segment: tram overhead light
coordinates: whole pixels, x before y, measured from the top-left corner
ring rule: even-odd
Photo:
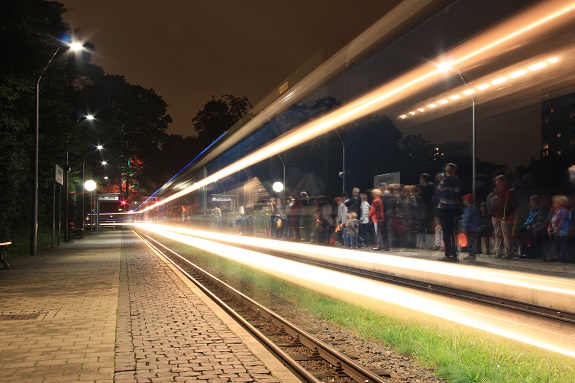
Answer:
[[[507,81],[507,77],[503,76],[501,77],[494,79],[496,80],[491,81],[491,84],[496,85],[498,85]]]
[[[462,92],[462,93],[466,95],[470,95],[476,92],[475,91],[474,89],[468,89]]]
[[[435,108],[436,108],[436,104],[432,104],[434,103],[427,105],[427,107],[432,109]]]
[[[525,75],[527,72],[527,70],[523,70],[525,69],[521,70],[518,70],[509,74],[508,77],[512,79],[514,79],[521,76]]]
[[[477,87],[478,90],[484,90],[490,87],[490,84],[486,83],[485,83],[483,84],[482,84],[478,86]]]
[[[446,99],[442,99],[437,102],[437,103],[442,105],[447,103],[449,101]]]
[[[528,67],[528,69],[532,71],[536,71],[540,69],[545,68],[548,64],[547,62],[543,61],[541,62],[539,62]]]

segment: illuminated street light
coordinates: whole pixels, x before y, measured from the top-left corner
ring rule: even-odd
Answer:
[[[94,232],[93,231],[93,211],[92,192],[96,189],[97,185],[96,182],[92,180],[89,180],[84,183],[84,189],[90,192],[90,233]],[[82,218],[82,226],[84,230],[85,224],[85,220],[84,213],[83,211]]]
[[[101,150],[103,149],[103,146],[102,145],[98,145],[97,144],[96,149]]]
[[[96,118],[92,115],[90,114],[86,116],[86,118],[88,121],[92,121]]]
[[[61,41],[64,45],[58,46],[44,67],[40,72],[36,79],[35,84],[36,112],[34,140],[33,178],[33,198],[32,227],[30,249],[30,255],[37,255],[38,219],[38,207],[39,199],[38,192],[39,176],[38,172],[39,166],[39,135],[40,99],[40,83],[44,74],[56,56],[63,48],[63,46],[67,46],[69,50],[76,52],[81,51],[83,46],[80,42],[65,43]],[[64,37],[69,39],[69,35]],[[68,227],[68,221],[65,226]]]
[[[101,164],[105,166],[106,165],[108,164],[107,161],[101,161]]]
[[[284,185],[283,183],[278,181],[278,182],[273,183],[272,187],[275,192],[278,193],[282,192],[284,189]]]

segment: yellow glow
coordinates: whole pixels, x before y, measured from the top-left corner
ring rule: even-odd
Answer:
[[[546,61],[550,63],[556,63],[560,60],[559,59],[558,57],[553,57],[546,60]]]
[[[436,103],[443,104],[444,104],[448,102],[448,100],[446,99],[442,99],[440,100]]]
[[[548,64],[548,63],[543,61],[535,64],[528,67],[528,69],[532,71],[536,71],[540,69],[545,68]]]
[[[404,114],[399,116],[401,119],[405,119],[407,116]]]
[[[497,310],[485,310],[479,305],[470,304],[448,298],[435,296],[358,277],[266,255],[255,251],[247,250],[197,237],[192,237],[178,233],[189,229],[172,228],[168,231],[166,226],[149,224],[151,225],[137,225],[142,229],[255,268],[314,290],[351,302],[365,304],[369,307],[382,307],[376,302],[385,302],[458,323],[575,358],[575,340],[553,331],[540,324],[528,322],[522,315],[507,315]],[[342,249],[326,248],[330,252],[337,250],[354,255],[360,251],[349,251]],[[281,243],[288,245],[298,245],[320,250],[320,247],[301,244]],[[239,237],[251,243],[257,238]],[[438,262],[415,260],[430,265]],[[221,239],[222,233],[211,233]],[[277,240],[266,240],[274,243],[277,249]],[[375,253],[375,258],[387,258]],[[473,267],[466,267],[475,271],[483,271]],[[403,262],[415,259],[402,258]],[[457,268],[464,271],[464,266]]]
[[[452,67],[451,63],[447,62],[443,62],[437,65],[437,69],[441,72],[446,72],[452,68]]]
[[[476,92],[474,89],[468,89],[462,92],[462,93],[466,95],[470,95]]]
[[[424,112],[425,109],[423,108],[418,108],[417,110],[420,112]]]
[[[136,212],[142,213],[186,195],[212,183],[214,179],[220,179],[303,143],[383,108],[429,86],[440,79],[437,74],[441,73],[437,66],[427,63],[381,86],[351,102],[315,120],[306,123],[289,131],[274,141],[215,173],[163,199],[153,206],[148,206]],[[533,7],[517,16],[482,34],[473,40],[445,54],[446,57],[460,57],[450,65],[463,68],[463,64],[472,65],[497,55],[509,44],[515,43],[513,40],[521,36],[525,39],[534,37],[527,33],[536,29],[569,13],[575,9],[575,2],[571,2],[567,7],[562,1],[550,1]],[[565,19],[561,21],[565,23],[570,19]],[[524,25],[518,29],[517,25]],[[499,52],[493,48],[500,48]],[[538,32],[544,33],[545,29]],[[540,17],[542,13],[547,15]]]
[[[436,108],[436,104],[432,104],[434,103],[427,105],[428,108],[433,108],[431,109]]]
[[[521,69],[523,70],[518,70],[513,72],[509,74],[509,78],[514,79],[521,76],[525,75],[527,72],[527,70]]]
[[[494,85],[498,85],[507,81],[507,77],[503,76],[503,77],[496,78],[496,79],[490,82]]]
[[[451,100],[456,100],[460,98],[461,97],[457,94],[453,95],[449,97]]]
[[[415,115],[415,111],[410,111],[409,114],[411,115]]]
[[[486,83],[482,84],[476,87],[479,90],[484,90],[490,87],[490,84]]]

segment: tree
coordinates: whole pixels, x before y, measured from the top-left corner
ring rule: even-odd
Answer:
[[[153,162],[161,161],[158,156],[162,144],[167,138],[166,130],[172,119],[167,113],[167,105],[159,95],[152,89],[146,89],[140,86],[128,83],[123,75],[104,75],[81,88],[81,102],[88,106],[90,110],[98,110],[97,120],[93,124],[93,132],[99,136],[99,141],[103,142],[109,156],[109,164],[107,176],[116,183],[125,200],[129,200],[131,189],[145,190],[156,186],[157,182],[149,177],[144,176],[150,170],[154,168]]]
[[[213,95],[211,100],[207,102],[192,120],[195,136],[196,151],[199,152],[208,146],[230,128],[245,115],[252,106],[247,97],[237,97],[230,95],[224,95],[217,99]]]
[[[401,178],[403,183],[412,184],[418,183],[420,173],[428,173],[433,167],[433,147],[429,141],[424,138],[420,133],[416,135],[410,135],[406,136],[402,139],[400,144],[403,161],[401,165]]]
[[[0,138],[0,177],[2,181],[0,192],[4,200],[0,207],[0,238],[5,239],[27,232],[30,224],[32,184],[31,172],[33,155],[32,127],[35,123],[34,105],[35,101],[34,87],[36,78],[61,43],[51,36],[60,36],[70,30],[61,17],[65,10],[63,5],[54,1],[30,0],[7,0],[0,3],[0,43],[4,55],[0,63],[0,124],[2,131]],[[40,225],[46,224],[50,215],[52,195],[52,183],[55,163],[64,164],[66,149],[78,142],[80,137],[74,129],[72,98],[75,74],[72,57],[63,50],[56,58],[44,74],[40,90],[40,108],[39,215]]]

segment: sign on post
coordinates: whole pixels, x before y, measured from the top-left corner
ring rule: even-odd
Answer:
[[[391,173],[388,173],[374,176],[374,188],[378,188],[381,183],[390,184],[400,184],[400,172],[395,172]]]
[[[58,184],[63,185],[64,179],[64,175],[63,168],[57,165],[55,165],[55,180]]]

